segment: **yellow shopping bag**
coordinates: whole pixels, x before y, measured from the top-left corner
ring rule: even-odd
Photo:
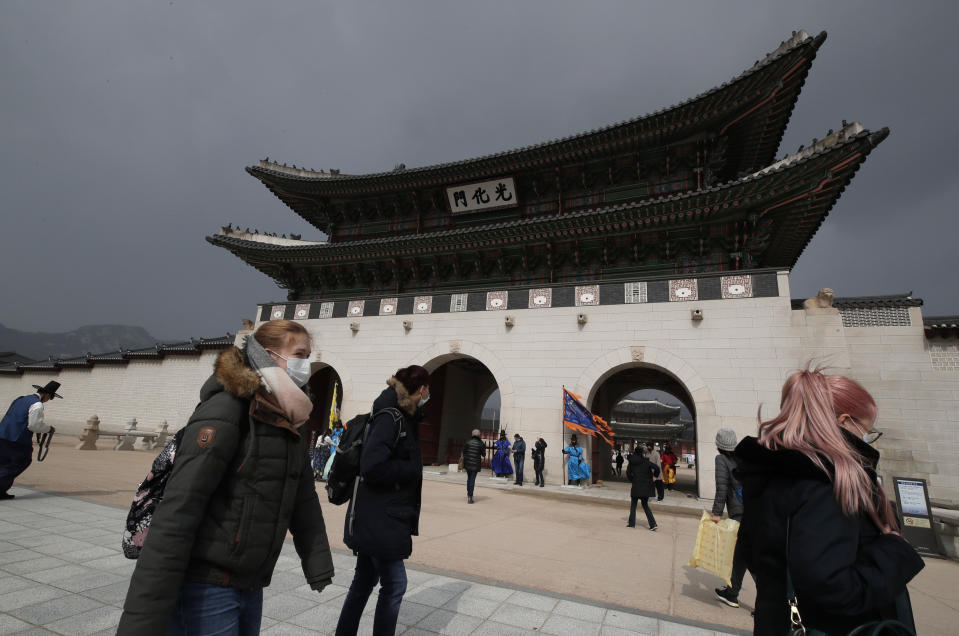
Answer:
[[[703,511],[693,553],[689,563],[691,567],[698,567],[721,577],[727,585],[731,585],[731,576],[734,552],[738,534],[739,522],[731,519],[724,519],[717,523],[711,522],[711,516],[707,511]]]

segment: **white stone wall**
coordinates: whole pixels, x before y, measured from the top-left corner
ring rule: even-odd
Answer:
[[[676,377],[694,400],[698,445],[698,474],[701,497],[713,497],[715,434],[722,426],[734,429],[740,437],[756,433],[758,409],[765,418],[777,413],[781,387],[787,375],[808,365],[827,365],[860,381],[876,398],[880,409],[877,427],[886,433],[877,446],[883,451],[882,475],[928,478],[931,498],[959,502],[959,372],[934,370],[918,307],[909,309],[912,327],[844,327],[838,310],[792,311],[787,273],[779,274],[779,297],[428,314],[303,320],[314,339],[315,369],[330,364],[342,378],[342,419],[367,411],[395,369],[415,363],[433,370],[455,357],[470,356],[489,368],[501,391],[501,424],[511,432],[520,432],[529,443],[541,436],[548,442],[546,475],[550,484],[562,482],[561,452],[567,433],[561,422],[561,392],[563,385],[590,402],[604,379],[629,366],[645,365]],[[166,419],[175,429],[188,419],[216,352],[207,352],[199,357],[171,357],[162,361],[132,362],[126,367],[99,366],[94,369],[0,378],[0,400],[9,400],[52,378],[61,382],[66,400],[57,400],[49,410],[50,419],[79,427],[93,413],[112,425],[135,415],[143,428],[153,428]],[[690,309],[702,309],[703,321],[691,321]],[[507,313],[516,321],[511,329],[503,324]],[[578,325],[578,313],[587,313],[588,324]],[[403,329],[403,320],[413,321],[411,330]],[[360,325],[356,334],[349,327],[353,321]]]
[[[99,417],[103,429],[123,428],[128,419],[136,417],[139,430],[155,430],[166,420],[173,431],[186,423],[199,400],[199,388],[212,372],[212,365],[219,351],[211,350],[198,355],[170,356],[160,360],[131,361],[127,365],[105,364],[88,369],[62,370],[57,373],[28,372],[18,376],[0,377],[0,403],[4,408],[18,396],[35,392],[31,385],[44,385],[51,379],[61,383],[60,393],[65,399],[55,399],[45,405],[45,419],[58,428],[57,434],[79,434],[88,418],[95,414]]]

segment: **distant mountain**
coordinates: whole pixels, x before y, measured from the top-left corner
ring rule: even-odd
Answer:
[[[84,355],[88,352],[102,353],[124,349],[134,349],[154,346],[158,341],[141,327],[117,325],[98,325],[84,326],[72,331],[61,333],[27,332],[0,326],[0,351],[11,351],[35,360],[46,359],[50,357],[75,357]]]

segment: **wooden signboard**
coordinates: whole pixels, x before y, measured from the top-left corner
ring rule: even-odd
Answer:
[[[894,487],[900,516],[902,536],[922,554],[941,556],[932,522],[931,506],[929,501],[927,485],[925,479],[893,477]]]

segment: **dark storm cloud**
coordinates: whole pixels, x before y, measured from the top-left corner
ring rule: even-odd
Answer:
[[[556,2],[536,2],[394,2],[368,3],[4,2],[0,7],[0,148],[0,199],[3,233],[0,323],[25,330],[65,330],[85,323],[139,324],[163,339],[236,330],[259,302],[285,298],[269,279],[202,239],[225,223],[316,238],[318,234],[242,170],[265,156],[302,166],[359,173],[462,159],[564,136],[656,110],[700,93],[740,73],[798,28],[829,32],[790,122],[780,156],[850,119],[871,129],[889,126],[893,133],[868,160],[804,254],[792,277],[792,296],[806,296],[827,285],[843,296],[911,291],[926,300],[925,314],[959,313],[951,267],[959,183],[952,175],[957,104],[951,34],[958,12],[954,3],[810,3]]]

